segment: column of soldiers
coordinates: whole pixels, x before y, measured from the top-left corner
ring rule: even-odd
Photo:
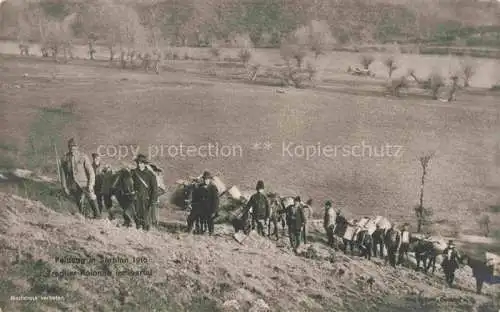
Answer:
[[[111,195],[119,197],[119,193],[113,192],[113,186],[104,185],[109,182],[105,175],[113,175],[109,165],[103,165],[98,154],[92,154],[92,162],[86,154],[80,151],[74,139],[69,139],[68,144],[68,151],[64,156],[61,162],[61,181],[63,189],[66,195],[71,196],[78,206],[80,213],[88,217],[85,207],[85,200],[89,203],[93,217],[99,219],[105,209],[111,221],[115,218],[112,208]],[[125,222],[124,226],[130,226],[133,219],[137,228],[149,231],[157,222],[156,214],[158,195],[158,187],[155,175],[145,167],[149,164],[145,155],[140,154],[135,158],[136,168],[130,170],[133,186],[128,204],[121,203]],[[191,212],[187,219],[188,227],[188,232],[192,232],[194,227],[196,232],[214,234],[214,220],[218,216],[219,200],[219,193],[216,186],[212,182],[214,177],[206,170],[201,177],[201,182],[192,190]],[[377,226],[374,233],[370,235],[372,239],[369,248],[363,251],[368,254],[367,260],[372,255],[384,258],[383,250],[385,246],[387,253],[386,261],[393,267],[401,264],[409,254],[411,234],[407,223],[398,231],[393,223],[387,231]],[[270,201],[264,190],[264,182],[260,179],[256,185],[256,191],[245,205],[243,210],[242,217],[261,236],[265,235],[265,228],[270,220],[271,214]],[[306,215],[304,211],[305,207],[298,195],[293,204],[285,208],[286,221],[291,248],[296,253],[305,234]],[[340,210],[335,211],[330,200],[324,203],[325,210],[323,224],[327,237],[328,244],[331,248],[337,246],[334,231],[337,224],[347,222]],[[446,268],[446,280],[450,287],[454,279],[454,271],[458,266],[459,258],[451,240],[444,253],[446,257],[442,265]]]
[[[120,190],[114,190],[114,186],[104,185],[110,181],[104,177],[112,174],[110,167],[102,164],[98,154],[92,154],[92,162],[86,154],[79,150],[78,146],[73,138],[68,141],[68,151],[61,161],[61,182],[64,193],[75,201],[78,207],[80,213],[86,217],[89,217],[85,208],[87,201],[90,206],[93,219],[100,219],[105,209],[110,219],[114,219],[115,217],[112,211],[112,203],[111,196],[114,195],[123,199],[128,199],[127,209],[123,209],[124,217],[125,221],[124,226],[130,226],[133,219],[137,229],[142,228],[147,231],[151,229],[152,225],[156,225],[156,213],[158,197],[158,187],[156,177],[146,166],[149,163],[145,155],[139,154],[135,159],[136,167],[130,171],[131,177],[133,181],[133,190],[126,196],[131,196],[126,198],[120,194]]]

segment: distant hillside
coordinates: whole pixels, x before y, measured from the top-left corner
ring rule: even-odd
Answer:
[[[408,42],[440,40],[445,37],[444,43],[448,44],[463,38],[446,34],[469,27],[500,25],[499,2],[482,2],[467,0],[448,0],[444,1],[426,0],[390,0],[355,0],[351,1],[329,0],[308,1],[300,0],[289,0],[285,2],[277,0],[168,0],[160,1],[146,0],[140,1],[118,0],[114,2],[133,7],[144,20],[152,7],[158,15],[158,24],[164,37],[177,44],[206,45],[211,38],[226,39],[232,32],[249,33],[255,44],[262,46],[275,46],[280,42],[280,38],[305,23],[313,19],[328,21],[334,35],[340,43]],[[49,16],[60,19],[71,13],[84,11],[90,7],[99,5],[100,0],[85,1],[79,0],[42,0],[30,2],[28,10],[33,11],[39,8]],[[17,15],[20,9],[19,1],[7,0],[0,4],[0,36],[5,37],[16,38],[19,31]],[[81,26],[75,25],[74,29],[77,36],[82,36]],[[482,40],[469,40],[469,44],[480,45]],[[496,45],[497,39],[487,45]],[[500,37],[497,30],[493,37]]]

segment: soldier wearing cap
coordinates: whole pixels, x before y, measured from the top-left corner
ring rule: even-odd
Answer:
[[[150,171],[146,166],[148,163],[146,156],[142,154],[138,154],[135,160],[137,167],[131,170],[135,193],[136,225],[137,229],[143,228],[144,230],[149,231],[151,227],[152,220],[151,219],[151,210],[156,202],[158,195],[158,187],[156,178],[153,172]]]
[[[384,235],[385,229],[381,228],[379,224],[376,224],[376,228],[372,235],[373,243],[373,253],[374,257],[377,257],[377,252],[382,260],[384,256]]]
[[[336,215],[334,210],[332,206],[332,202],[329,200],[327,200],[324,205],[325,206],[324,219],[323,225],[326,232],[327,237],[328,241],[328,245],[333,248],[335,243],[334,234],[335,223]]]
[[[396,267],[396,255],[400,241],[400,234],[398,230],[396,228],[394,222],[386,233],[384,240],[388,255],[386,262],[388,260],[391,266]]]
[[[408,229],[409,223],[404,223],[402,229],[400,232],[400,242],[398,258],[398,265],[403,263],[402,262],[405,255],[408,260],[408,254],[410,247],[411,234],[409,230]]]
[[[264,236],[264,226],[268,221],[270,217],[270,206],[269,201],[267,197],[264,193],[264,182],[261,180],[259,180],[256,185],[256,193],[251,196],[247,204],[245,209],[245,213],[251,210],[252,224],[252,228],[256,227],[259,235]]]
[[[61,184],[66,195],[71,195],[77,203],[80,213],[86,216],[87,215],[84,210],[84,202],[86,198],[89,202],[93,213],[93,218],[99,218],[100,214],[95,193],[94,194],[95,175],[91,160],[83,152],[79,151],[78,146],[72,137],[68,142],[68,151],[61,161],[61,167],[62,171],[61,178]]]
[[[94,192],[96,196],[97,200],[98,207],[101,215],[103,211],[103,206],[105,207],[108,213],[109,219],[113,220],[114,217],[111,211],[112,206],[112,202],[111,195],[107,192],[104,191],[104,184],[105,174],[109,167],[101,163],[100,159],[100,155],[96,153],[92,153],[92,165],[95,175],[95,181]]]
[[[212,182],[212,175],[207,171],[205,171],[202,176],[202,180],[201,184],[193,190],[192,199],[192,204],[193,208],[192,211],[193,215],[188,220],[188,231],[191,232],[193,223],[197,218],[201,219],[202,227],[204,223],[206,224],[210,235],[214,234],[214,219],[218,216],[219,200],[219,194],[216,186]]]
[[[459,267],[460,259],[458,253],[452,240],[449,240],[447,247],[444,249],[443,254],[444,256],[441,265],[445,274],[445,279],[450,288],[454,281],[455,276],[455,272]]]
[[[289,206],[286,210],[287,222],[289,233],[290,243],[293,250],[296,254],[299,246],[300,245],[302,228],[304,227],[305,223],[305,217],[302,204],[301,203],[301,198],[298,196],[294,198],[294,204]]]

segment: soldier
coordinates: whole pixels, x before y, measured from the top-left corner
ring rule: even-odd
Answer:
[[[388,260],[391,266],[395,267],[396,265],[396,254],[400,241],[400,236],[399,232],[395,229],[395,224],[392,224],[390,229],[387,232],[384,239],[388,254],[388,258],[385,260]]]
[[[301,237],[303,240],[304,244],[307,244],[307,218],[311,217],[312,215],[312,205],[313,201],[312,199],[308,199],[305,204],[301,203],[304,213],[304,223],[302,228]]]
[[[92,165],[95,175],[95,180],[94,193],[95,193],[100,214],[102,215],[103,211],[103,204],[104,204],[110,220],[114,219],[111,209],[112,207],[112,203],[111,196],[108,192],[104,192],[104,180],[105,174],[109,168],[101,163],[100,156],[96,153],[92,153]]]
[[[193,210],[197,209],[197,213],[200,217],[202,225],[203,227],[203,222],[207,224],[209,235],[213,235],[214,231],[214,220],[218,214],[219,200],[219,196],[217,188],[212,182],[212,178],[211,174],[207,171],[205,171],[202,176],[202,184],[196,188],[193,192],[192,200]]]
[[[194,233],[198,234],[202,232],[200,221],[201,217],[200,205],[197,203],[193,203],[193,195],[197,187],[199,186],[196,181],[189,185],[186,185],[185,192],[185,196],[190,196],[192,199],[185,199],[185,203],[188,208],[190,208],[190,212],[187,218],[187,232],[190,233],[193,231],[193,226],[196,225]]]
[[[443,250],[443,260],[441,264],[443,271],[445,275],[446,281],[449,287],[453,287],[452,286],[455,276],[455,272],[459,267],[460,259],[458,253],[455,248],[455,246],[452,240],[450,240],[447,247]]]
[[[296,254],[301,240],[301,235],[302,229],[305,223],[305,218],[303,208],[301,202],[300,196],[294,197],[294,205],[289,206],[286,212],[287,220],[287,224],[289,231],[289,236],[292,249]]]
[[[334,232],[336,215],[334,210],[332,206],[332,202],[328,199],[325,203],[324,221],[323,223],[324,229],[325,229],[328,241],[328,246],[332,247],[333,248],[335,244],[334,236]]]
[[[151,212],[152,206],[157,202],[157,191],[158,187],[156,178],[152,172],[146,168],[148,161],[145,155],[141,154],[138,154],[135,160],[137,167],[131,170],[134,186],[136,198],[135,197],[136,219],[136,225],[137,229],[143,228],[145,231],[149,231],[151,226]]]
[[[86,216],[84,209],[84,202],[87,198],[93,211],[93,218],[99,218],[100,216],[96,196],[94,192],[95,178],[95,174],[88,156],[78,150],[78,147],[73,138],[68,141],[68,147],[69,151],[65,155],[61,162],[62,169],[61,182],[63,189],[66,195],[71,195],[77,203],[80,213]]]
[[[398,265],[403,263],[402,262],[405,255],[407,259],[408,257],[408,253],[410,246],[411,233],[408,229],[408,223],[405,223],[400,233],[401,240],[399,248],[398,263]]]
[[[377,257],[377,253],[379,253],[379,256],[382,260],[384,256],[383,249],[384,251],[384,229],[380,228],[380,224],[377,224],[375,230],[372,235],[373,245],[373,253],[374,257]]]
[[[266,225],[269,220],[270,216],[270,206],[269,201],[267,197],[264,193],[264,182],[261,180],[259,180],[256,185],[256,193],[251,196],[246,206],[245,212],[252,210],[252,228],[257,227],[257,231],[259,235],[264,236],[264,225]]]

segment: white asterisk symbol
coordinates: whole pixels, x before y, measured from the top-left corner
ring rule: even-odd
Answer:
[[[252,145],[252,149],[257,150],[258,150],[262,148],[262,143],[257,142]]]
[[[272,143],[269,142],[265,142],[264,145],[264,149],[267,150],[271,150],[272,148]]]

